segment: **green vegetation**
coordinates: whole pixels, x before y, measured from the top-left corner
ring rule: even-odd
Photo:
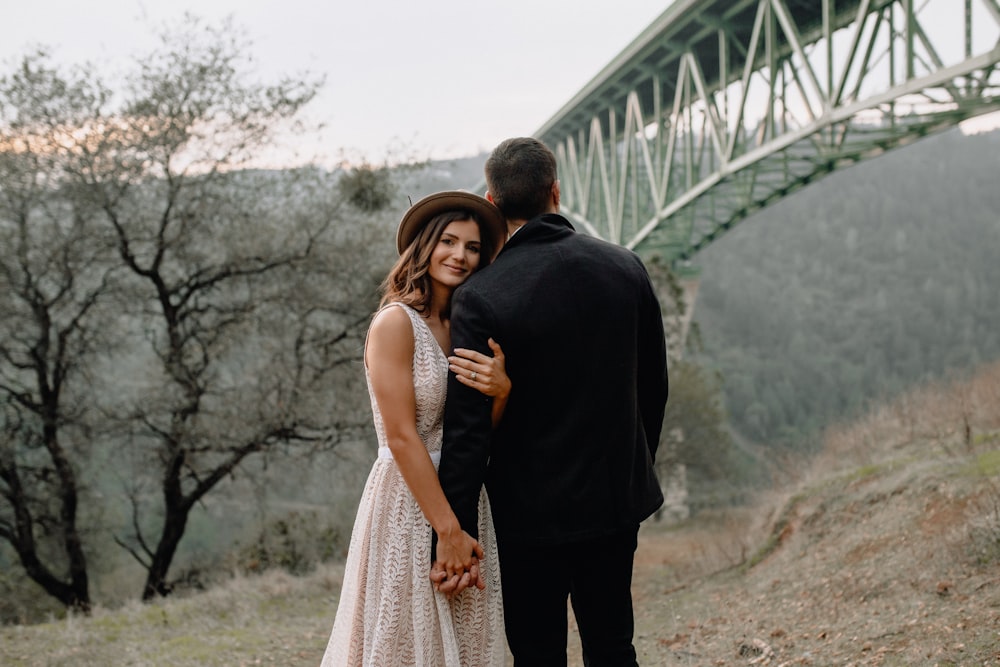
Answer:
[[[1000,450],[993,450],[982,453],[978,456],[975,463],[975,470],[985,477],[991,477],[1000,473]]]
[[[706,346],[700,360],[722,373],[726,409],[739,436],[768,447],[769,455],[778,456],[781,449],[816,451],[823,428],[860,415],[872,405],[933,379],[964,374],[979,365],[1000,358],[1000,190],[996,186],[1000,165],[1000,131],[967,137],[955,129],[834,174],[746,220],[697,258],[703,272],[694,315]]]

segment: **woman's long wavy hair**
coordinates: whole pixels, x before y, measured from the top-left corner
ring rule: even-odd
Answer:
[[[493,237],[480,218],[471,211],[465,210],[455,210],[439,214],[433,218],[422,228],[413,241],[402,253],[381,286],[382,295],[380,307],[390,302],[401,302],[422,313],[430,309],[432,294],[429,272],[431,256],[447,225],[455,221],[472,220],[476,222],[480,232],[480,260],[477,271],[487,266],[498,250],[495,246]],[[450,303],[444,306],[442,313],[447,318],[450,314]]]

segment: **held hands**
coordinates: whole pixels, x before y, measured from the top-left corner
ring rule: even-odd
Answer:
[[[456,574],[449,578],[440,562],[436,560],[432,563],[430,579],[436,589],[449,597],[460,593],[467,588],[474,586],[480,590],[485,589],[485,583],[479,575],[479,559],[474,557],[469,570],[461,574]]]
[[[480,578],[479,561],[485,555],[479,543],[463,530],[450,535],[438,534],[436,556],[431,568],[430,579],[437,590],[449,596],[456,595],[473,586],[481,590],[485,589],[485,582]],[[458,381],[494,399],[494,426],[511,390],[511,382],[505,371],[505,358],[500,345],[490,337],[488,344],[493,354],[491,357],[471,349],[456,348],[453,355],[448,357],[450,371],[454,372]]]
[[[444,534],[439,533],[436,551],[436,557],[431,569],[430,578],[436,589],[448,595],[456,594],[471,586],[481,589],[485,588],[485,582],[481,581],[479,575],[479,561],[484,555],[483,549],[478,542],[463,530]]]
[[[448,357],[449,365],[449,370],[455,373],[458,380],[465,385],[476,389],[487,396],[504,398],[508,396],[511,390],[511,382],[505,371],[505,357],[501,348],[494,339],[490,338],[488,344],[493,353],[493,358],[471,349],[456,348],[453,355]]]

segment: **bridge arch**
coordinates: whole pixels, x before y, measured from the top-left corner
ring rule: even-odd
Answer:
[[[590,233],[680,266],[745,217],[827,174],[979,115],[1000,109],[1000,4],[995,0],[677,0],[535,134],[553,148],[559,162],[563,212]]]

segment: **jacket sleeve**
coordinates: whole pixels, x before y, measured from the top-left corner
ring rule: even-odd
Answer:
[[[481,489],[485,481],[492,437],[492,398],[458,382],[453,373],[449,373],[444,420],[444,431],[439,476],[442,488],[463,529],[478,539],[478,503]],[[487,341],[492,334],[487,302],[470,290],[459,288],[453,296],[450,326],[452,346],[475,350],[491,356]]]
[[[638,334],[638,357],[639,365],[638,392],[639,409],[651,457],[654,461],[659,443],[668,395],[668,376],[666,343],[661,309],[647,273],[645,277],[643,311],[640,315],[640,330]]]

